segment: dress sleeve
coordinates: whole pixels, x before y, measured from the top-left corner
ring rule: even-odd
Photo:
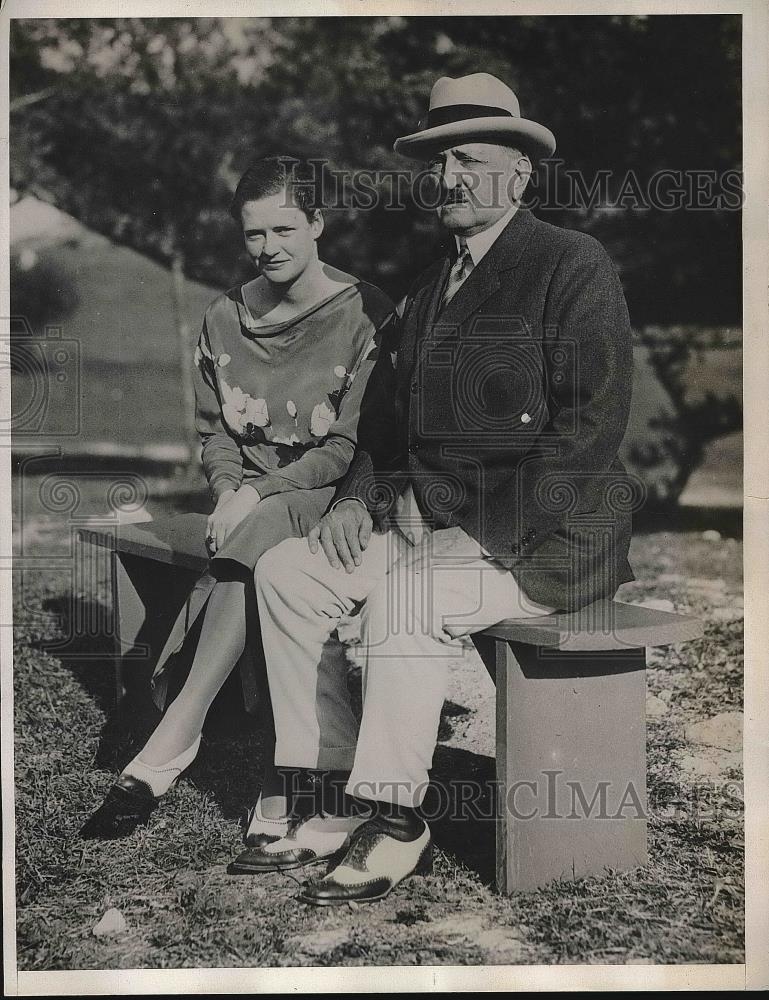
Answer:
[[[275,493],[298,489],[314,489],[336,482],[347,472],[354,455],[357,441],[361,404],[369,377],[376,363],[380,336],[375,330],[361,353],[347,390],[344,394],[338,409],[336,420],[331,424],[322,443],[304,453],[299,459],[282,469],[268,473],[251,483],[262,499]]]
[[[223,492],[230,489],[237,490],[241,484],[243,472],[242,454],[238,444],[229,433],[223,421],[221,402],[215,376],[213,355],[211,351],[206,319],[195,351],[193,375],[196,401],[195,425],[202,442],[202,463],[212,498],[216,503]]]

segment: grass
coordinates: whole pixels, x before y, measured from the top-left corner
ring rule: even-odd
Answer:
[[[501,898],[492,891],[493,823],[481,821],[464,831],[445,821],[435,826],[436,864],[432,877],[409,880],[380,905],[318,910],[295,903],[296,872],[238,879],[225,875],[226,864],[241,847],[241,817],[256,794],[263,745],[258,722],[234,710],[226,694],[208,724],[201,753],[185,779],[142,829],[125,841],[107,843],[79,841],[76,830],[112,781],[140,728],[138,718],[117,720],[108,713],[111,693],[110,665],[98,656],[98,639],[70,647],[68,658],[52,653],[66,620],[58,614],[72,587],[67,572],[26,573],[16,590],[15,695],[18,965],[26,970],[357,965],[448,965],[558,963],[735,963],[743,961],[743,877],[742,788],[735,764],[704,781],[680,767],[686,724],[740,706],[742,689],[741,544],[735,537],[706,542],[698,532],[636,536],[632,560],[639,580],[623,589],[623,599],[662,598],[700,613],[709,621],[704,639],[653,654],[648,676],[650,693],[668,696],[669,713],[649,720],[650,863],[643,869],[550,886],[537,892]],[[493,760],[439,744],[433,776],[442,783],[461,775],[493,780]],[[111,905],[121,910],[129,927],[122,936],[97,940],[91,928]],[[36,537],[50,554],[61,541],[42,525]],[[106,580],[95,582],[95,600],[107,601]],[[448,706],[441,733],[450,733],[455,706]]]

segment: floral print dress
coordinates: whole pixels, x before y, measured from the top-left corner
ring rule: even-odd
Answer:
[[[235,565],[250,574],[261,554],[287,537],[306,535],[326,511],[335,494],[335,483],[347,472],[356,446],[358,418],[366,383],[377,358],[379,335],[393,316],[393,303],[377,287],[358,281],[287,321],[270,325],[255,322],[239,286],[220,296],[208,307],[194,356],[196,426],[202,440],[202,461],[213,500],[245,483],[256,488],[261,499],[252,512],[234,530],[214,556],[180,612],[155,669],[152,685],[156,702],[163,708],[168,694],[169,658],[182,648],[187,633],[205,605],[217,579]]]
[[[195,356],[196,424],[203,443],[202,461],[214,500],[226,489],[237,489],[245,479],[254,485],[262,498],[287,490],[312,489],[332,483],[346,472],[355,448],[357,420],[362,393],[376,354],[375,334],[392,311],[391,301],[375,287],[357,282],[284,323],[269,325],[255,323],[239,287],[214,301],[207,311]]]

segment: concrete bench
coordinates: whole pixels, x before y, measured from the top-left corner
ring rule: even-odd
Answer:
[[[78,529],[81,541],[109,550],[113,614],[112,631],[114,642],[116,703],[120,703],[124,693],[124,669],[131,661],[155,664],[168,635],[195,582],[209,564],[204,542],[207,515],[188,513],[157,521],[134,524],[89,526]]]
[[[497,890],[502,893],[534,889],[558,878],[570,879],[643,865],[647,861],[645,683],[645,648],[688,641],[702,636],[702,623],[691,617],[605,600],[572,613],[521,620],[509,619],[472,638],[496,685]],[[162,521],[103,528],[81,528],[82,541],[111,549],[117,697],[123,693],[123,665],[132,658],[155,659],[195,580],[208,565],[203,541],[206,515],[185,513]]]

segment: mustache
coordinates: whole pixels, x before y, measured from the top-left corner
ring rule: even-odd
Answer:
[[[444,201],[447,203],[454,203],[470,201],[469,192],[467,192],[463,189],[450,189],[452,190],[447,190],[444,196]]]
[[[436,207],[440,207],[445,205],[464,204],[471,204],[474,200],[471,192],[462,187],[449,188],[445,187],[441,181],[436,178],[433,189],[427,193],[431,203]]]
[[[479,204],[478,194],[462,182],[448,188],[442,177],[429,173],[417,174],[417,180],[412,189],[415,202],[419,207],[433,210],[452,205],[466,205],[470,206]]]

